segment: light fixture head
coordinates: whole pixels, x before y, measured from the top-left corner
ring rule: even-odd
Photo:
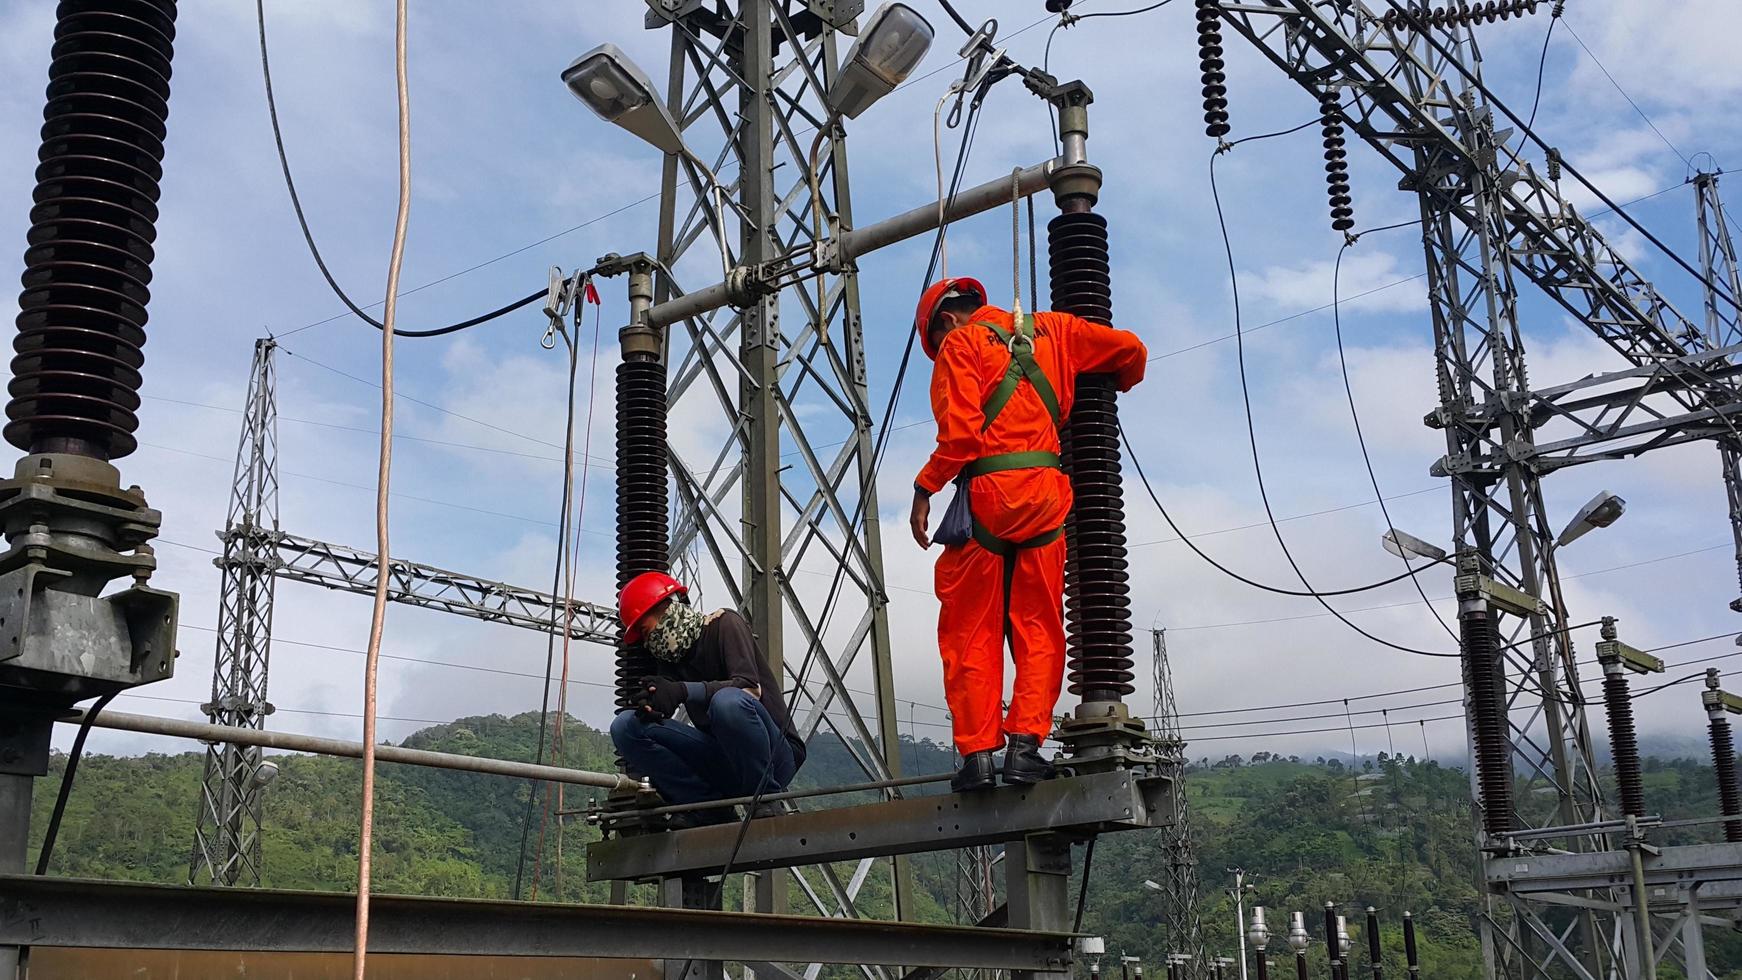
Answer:
[[[1250,925],[1247,932],[1247,939],[1258,951],[1263,951],[1267,946],[1271,934],[1266,924],[1264,908],[1260,906],[1253,906]]]
[[[1142,884],[1145,888],[1154,891],[1159,892],[1163,890],[1163,887],[1155,881],[1145,879]]]
[[[256,767],[250,778],[250,782],[253,788],[263,788],[275,781],[279,774],[279,768],[277,764],[269,760],[263,760]]]
[[[562,73],[562,78],[573,95],[603,119],[621,127],[666,153],[681,153],[684,149],[682,137],[673,119],[657,95],[650,79],[629,57],[613,44],[604,43],[577,58]]]
[[[1393,528],[1382,534],[1382,545],[1388,552],[1403,558],[1421,558],[1433,561],[1442,561],[1448,556],[1446,551],[1428,542],[1402,531]]]
[[[1561,547],[1594,529],[1607,527],[1614,523],[1625,511],[1625,500],[1612,492],[1602,491],[1585,504],[1556,540],[1556,547]]]
[[[831,109],[844,118],[856,118],[867,108],[902,83],[925,56],[935,35],[927,20],[911,7],[898,1],[882,5],[872,14],[848,53],[839,73],[827,93],[826,100]]]

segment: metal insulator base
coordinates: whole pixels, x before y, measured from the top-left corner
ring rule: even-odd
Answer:
[[[622,362],[616,370],[617,542],[616,582],[619,589],[638,574],[668,569],[669,523],[666,374],[664,365],[655,361]],[[615,671],[617,708],[631,707],[638,679],[656,672],[654,662],[639,646],[619,646]]]
[[[154,241],[160,191],[176,11],[174,0],[64,0],[59,4],[26,251],[5,438],[26,452],[61,452],[114,460],[134,451]]]
[[[1504,674],[1493,623],[1485,609],[1461,613],[1460,620],[1464,674],[1474,728],[1475,758],[1485,829],[1489,835],[1504,835],[1513,829],[1509,732],[1505,708]]]
[[[1623,814],[1643,817],[1645,810],[1641,764],[1627,677],[1621,673],[1605,671],[1603,683],[1604,698],[1609,727],[1613,762]]]
[[[1133,691],[1129,582],[1125,520],[1123,509],[1116,393],[1110,377],[1084,376],[1078,379],[1075,400],[1062,442],[1064,467],[1070,475],[1076,501],[1066,526],[1067,550],[1065,594],[1069,690],[1087,702],[1117,702]],[[1104,324],[1112,322],[1107,221],[1100,215],[1085,212],[1058,215],[1047,225],[1052,308]]]
[[[1225,68],[1218,5],[1217,0],[1196,0],[1195,6],[1206,134],[1219,139],[1230,131]]]

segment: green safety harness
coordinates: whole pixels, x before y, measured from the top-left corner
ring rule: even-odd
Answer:
[[[1061,420],[1056,392],[1034,359],[1034,319],[1024,315],[1011,331],[987,321],[975,321],[975,325],[988,328],[1008,349],[1011,359],[1004,377],[982,406],[984,418],[981,431],[986,432],[1024,381],[1032,387],[1046,408],[1056,433],[1060,430]],[[1003,598],[1005,635],[1008,640],[1011,634],[1010,605],[1011,588],[1020,552],[1050,544],[1063,534],[1062,526],[1026,539],[1011,541],[992,534],[970,511],[972,537],[980,546],[1003,559]],[[1021,451],[981,457],[967,464],[962,471],[968,478],[1011,470],[1038,468],[1061,469],[1061,460],[1057,453],[1045,451]]]

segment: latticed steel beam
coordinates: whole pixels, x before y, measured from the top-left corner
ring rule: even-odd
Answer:
[[[1721,284],[1732,298],[1742,297],[1742,270],[1719,195],[1717,174],[1701,172],[1693,180],[1696,193],[1696,218],[1700,241],[1700,266],[1707,285],[1704,292],[1706,342],[1714,348],[1729,348],[1742,344],[1742,317],[1735,305],[1720,298],[1712,287]],[[1742,581],[1742,449],[1730,443],[1720,443],[1721,474],[1725,484],[1740,585]],[[1731,601],[1731,609],[1742,612],[1742,596]]]
[[[265,338],[256,341],[225,529],[222,533],[223,553],[215,562],[222,573],[211,701],[201,707],[213,724],[262,730],[273,706],[267,700],[270,635],[274,602],[278,500],[275,341]],[[258,886],[261,882],[261,847],[262,787],[255,782],[260,760],[260,748],[213,742],[207,748],[188,877],[190,883]]]
[[[683,398],[725,418],[727,438],[708,459],[671,458],[679,499],[696,517],[673,537],[674,553],[700,542],[734,603],[747,615],[775,669],[782,672],[807,736],[825,725],[862,750],[853,756],[873,779],[900,775],[900,758],[872,457],[873,441],[856,276],[850,269],[784,288],[761,283],[733,309],[698,302],[691,314],[652,321],[670,328],[665,349],[672,411]],[[723,231],[734,269],[766,268],[807,253],[820,227],[825,236],[852,226],[846,143],[839,126],[830,125],[820,158],[815,196],[809,182],[811,137],[830,118],[822,97],[840,62],[836,31],[852,23],[858,4],[823,6],[780,0],[741,0],[713,5],[650,3],[649,23],[671,32],[665,99],[691,153],[711,164],[730,200],[726,215],[713,213],[711,179],[689,160],[667,155],[663,176],[654,296],[657,307],[685,296],[679,273],[692,268],[718,274],[717,240]],[[825,604],[795,589],[791,576],[808,562],[843,571],[840,587]],[[847,689],[846,676],[864,650],[870,652],[875,699],[864,705]],[[909,875],[900,861],[895,875],[898,910],[909,909]],[[769,908],[782,908],[780,875],[760,878]],[[855,874],[845,889],[852,898],[864,876]]]

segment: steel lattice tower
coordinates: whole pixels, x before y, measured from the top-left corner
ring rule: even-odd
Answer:
[[[791,288],[741,281],[735,306],[672,323],[664,357],[672,412],[685,399],[725,418],[730,436],[711,459],[670,458],[680,505],[698,516],[672,538],[671,553],[682,554],[696,539],[733,600],[752,624],[774,670],[784,674],[799,732],[807,739],[825,726],[838,733],[869,777],[883,780],[901,773],[873,462],[873,434],[856,273],[849,268]],[[830,115],[821,98],[838,70],[840,29],[852,26],[864,4],[753,0],[705,5],[698,0],[649,0],[648,27],[669,29],[671,47],[664,93],[688,149],[725,184],[726,214],[714,213],[711,176],[693,161],[672,153],[664,158],[654,285],[656,303],[686,294],[679,277],[690,259],[701,275],[718,274],[717,234],[735,243],[731,266],[755,268],[785,260],[808,264],[819,223],[824,237],[853,226],[846,142],[838,123],[828,133],[814,197],[807,178],[812,137]],[[847,914],[866,875],[862,871],[841,882],[827,867],[818,870],[828,896],[796,872],[794,878],[818,910]],[[793,573],[808,564],[844,571],[836,594],[823,598],[799,592]],[[847,690],[846,675],[862,658],[869,661],[875,698],[865,705]],[[780,874],[761,875],[764,910],[784,911]],[[909,909],[907,861],[895,860],[897,910]]]
[[[214,724],[263,730],[273,706],[267,701],[269,650],[276,577],[274,573],[279,532],[275,342],[269,338],[256,341],[226,523],[222,536],[223,553],[215,562],[222,575],[211,701],[201,708]],[[257,781],[261,749],[216,742],[208,746],[189,874],[190,884],[261,885],[261,808],[263,788]]]
[[[1696,194],[1696,217],[1700,242],[1700,264],[1707,283],[1722,285],[1732,297],[1742,297],[1742,273],[1718,192],[1718,173],[1699,172],[1692,180]],[[1742,581],[1742,456],[1733,445],[1719,443],[1721,468],[1726,490],[1740,585]],[[1706,341],[1712,348],[1725,348],[1742,342],[1742,317],[1733,305],[1723,302],[1709,286],[1704,290]],[[1734,611],[1742,612],[1742,595],[1729,604]]]
[[[1191,839],[1188,798],[1185,788],[1186,753],[1168,657],[1165,629],[1153,629],[1153,732],[1162,773],[1172,779],[1175,790],[1168,795],[1173,807],[1172,821],[1159,833],[1165,863],[1162,872],[1163,931],[1167,941],[1162,953],[1180,953],[1192,957],[1184,966],[1186,980],[1195,980],[1207,974],[1198,907],[1199,887],[1196,858]]]

